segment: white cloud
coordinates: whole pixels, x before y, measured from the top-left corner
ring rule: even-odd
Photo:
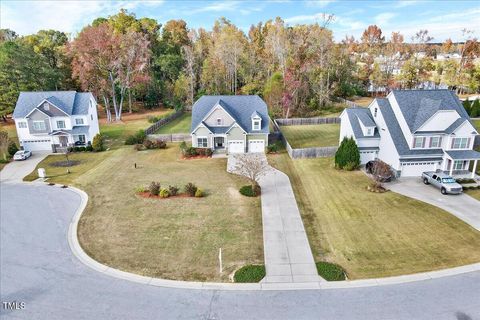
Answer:
[[[96,17],[105,17],[116,13],[122,8],[129,10],[135,9],[141,5],[152,6],[157,6],[161,5],[163,1],[150,1],[146,2],[134,1],[109,1],[95,0],[93,1],[37,1],[1,2],[0,18],[1,28],[9,28],[21,35],[35,33],[39,30],[44,29],[53,29],[71,33],[79,30],[93,21]],[[28,19],[26,14],[28,11]]]
[[[209,12],[215,12],[232,11],[236,10],[239,8],[240,2],[238,1],[226,1],[222,2],[213,2],[212,4],[204,6],[203,5],[199,8],[190,11],[190,13],[196,14],[194,13]],[[245,8],[242,9],[246,10]]]
[[[395,17],[397,15],[394,13],[389,12],[386,12],[379,14],[374,17],[374,20],[377,25],[384,26],[388,25],[391,19]]]
[[[401,0],[397,2],[395,6],[397,8],[401,8],[414,5],[419,3],[421,1],[415,0]]]
[[[325,18],[329,16],[329,14],[327,13],[315,13],[317,14],[307,15],[300,15],[294,16],[284,19],[285,23],[290,24],[300,24],[309,23],[320,22],[324,21]]]
[[[327,6],[332,3],[336,2],[336,0],[308,0],[305,2],[307,6],[312,7],[318,7],[323,8]]]

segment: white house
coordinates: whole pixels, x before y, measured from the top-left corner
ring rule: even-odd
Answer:
[[[21,92],[18,99],[13,115],[20,144],[23,149],[33,151],[49,151],[56,152],[74,145],[83,146],[91,144],[94,136],[99,133],[99,128],[97,112],[97,105],[96,101],[91,93],[80,93],[73,91],[52,91],[50,92]]]
[[[385,98],[378,98],[373,101],[368,108],[351,108],[343,110],[341,117],[340,141],[345,137],[353,137],[356,141],[360,151],[362,164],[377,158],[387,163],[402,176],[420,176],[422,172],[441,170],[450,173],[465,173],[472,167],[472,178],[477,167],[477,162],[480,158],[480,152],[473,150],[474,141],[478,132],[473,125],[458,98],[452,90],[394,90]]]
[[[258,95],[237,95],[209,96],[205,95],[195,102],[192,108],[192,119],[191,128],[192,146],[199,148],[209,148],[218,153],[248,153],[264,152],[268,144],[269,124],[269,118],[266,104]]]

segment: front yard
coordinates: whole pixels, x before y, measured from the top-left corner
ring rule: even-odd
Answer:
[[[317,261],[324,260],[339,264],[346,270],[350,279],[358,279],[399,275],[440,269],[480,262],[480,233],[452,215],[428,204],[391,192],[380,194],[367,192],[365,189],[370,180],[360,171],[346,172],[334,170],[332,158],[291,160],[286,153],[277,155],[269,156],[269,162],[289,175],[307,232],[314,256]]]
[[[339,142],[340,124],[321,124],[317,125],[303,125],[281,126],[281,130],[284,136],[290,144],[292,148],[327,147],[328,146],[337,146]]]
[[[166,150],[135,151],[130,146],[100,153],[83,153],[71,155],[70,159],[83,161],[84,167],[76,166],[71,168],[72,173],[66,176],[64,168],[50,168],[48,164],[60,158],[64,161],[64,156],[48,156],[38,167],[46,167],[49,174],[56,175],[49,181],[74,184],[89,194],[89,203],[79,223],[79,237],[81,245],[88,254],[100,262],[122,270],[144,275],[171,279],[221,281],[229,281],[229,274],[245,264],[263,264],[263,251],[260,198],[248,198],[239,194],[239,188],[247,183],[245,179],[226,172],[226,159],[212,159],[180,160],[180,152],[177,144],[169,144]],[[159,181],[164,188],[174,184],[182,187],[191,181],[206,192],[206,198],[187,198],[151,199],[138,197],[134,190],[140,186],[148,186],[151,181]],[[224,273],[220,275],[218,271],[218,248],[222,248]],[[139,167],[134,169],[134,162]]]

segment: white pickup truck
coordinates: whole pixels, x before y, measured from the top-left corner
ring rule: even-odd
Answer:
[[[462,193],[463,189],[461,185],[455,181],[455,179],[441,172],[423,172],[422,175],[423,182],[427,185],[430,184],[440,189],[440,190],[443,195],[450,194],[458,194]]]

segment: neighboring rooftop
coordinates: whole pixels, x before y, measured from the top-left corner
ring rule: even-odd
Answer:
[[[267,106],[263,100],[257,95],[229,95],[209,96],[205,95],[196,101],[192,108],[192,118],[191,131],[193,131],[204,119],[207,114],[218,104],[224,108],[244,130],[250,133],[252,132],[269,133],[269,120]],[[256,112],[262,119],[262,128],[258,131],[252,131],[252,124],[251,117]]]
[[[89,101],[92,96],[90,92],[83,93],[79,93],[75,91],[41,91],[39,92],[21,92],[17,101],[13,116],[15,118],[21,118],[26,116],[44,100],[46,100],[60,109],[69,115],[84,114],[88,114]]]

